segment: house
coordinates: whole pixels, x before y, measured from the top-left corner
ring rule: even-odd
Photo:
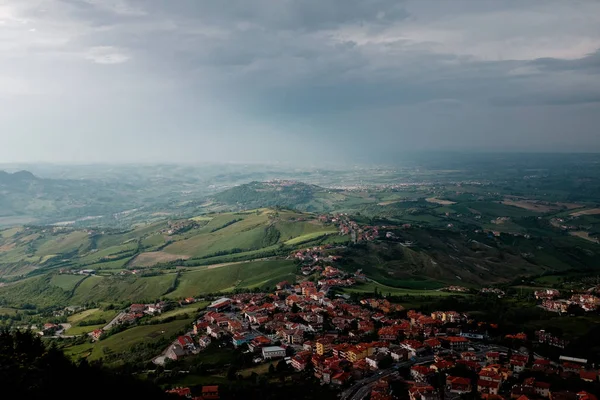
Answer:
[[[498,395],[498,393],[501,383],[500,381],[496,381],[479,379],[478,381],[477,388],[478,392],[482,394],[487,394]]]
[[[448,390],[452,393],[461,394],[470,393],[472,390],[471,382],[470,379],[461,377],[448,376],[446,379],[446,385]]]
[[[305,369],[308,363],[312,356],[312,353],[308,351],[305,351],[298,353],[292,357],[291,362],[292,367],[297,371],[301,371]]]
[[[502,381],[502,376],[494,369],[489,368],[482,370],[479,374],[478,387],[477,389],[479,393],[484,394],[488,394],[497,395]]]
[[[90,337],[91,336],[93,340],[99,340],[102,335],[105,332],[101,329],[96,329],[90,333]]]
[[[283,347],[277,346],[271,346],[267,347],[263,347],[262,350],[262,355],[265,360],[274,358],[278,358],[285,357],[286,353],[286,351]]]
[[[577,393],[577,400],[597,400],[597,397],[594,395],[590,393],[583,391]]]
[[[185,350],[178,344],[173,344],[167,351],[165,355],[168,358],[175,361],[182,357],[184,357],[186,354]]]
[[[210,311],[221,312],[231,308],[232,302],[232,300],[224,297],[214,301],[206,308]]]
[[[191,398],[191,392],[190,388],[186,387],[178,387],[165,391],[169,394],[173,394],[177,395],[181,397]]]
[[[400,345],[408,351],[411,358],[425,351],[424,345],[420,342],[415,340],[404,340]]]
[[[250,341],[248,345],[250,350],[253,351],[257,351],[262,348],[270,345],[271,344],[271,340],[265,336],[261,335],[254,338]]]
[[[203,386],[202,389],[202,394],[201,398],[204,400],[218,400],[219,398],[219,387],[215,385],[213,386]]]
[[[237,333],[232,336],[232,344],[236,347],[238,347],[244,344],[249,342],[252,336],[239,333]]]
[[[129,311],[132,313],[142,313],[145,311],[146,307],[144,304],[132,304],[130,307]]]
[[[225,333],[222,329],[215,325],[211,325],[207,327],[207,333],[212,337],[216,339],[217,339],[221,338],[224,334]]]
[[[348,372],[340,372],[335,375],[331,377],[331,382],[332,384],[341,386],[350,381],[352,375]]]
[[[375,370],[379,368],[379,364],[382,360],[387,358],[388,356],[385,354],[381,353],[377,353],[366,358],[366,362],[369,367]]]
[[[581,369],[583,370],[579,370],[580,379],[587,382],[594,382],[598,381],[598,372],[594,370],[590,371]]]
[[[208,347],[209,344],[210,346],[211,340],[209,336],[202,336],[198,339],[198,343],[200,347],[204,348]]]
[[[469,342],[467,338],[458,336],[449,336],[445,337],[441,337],[440,340],[441,340],[452,350],[462,350],[466,348]]]
[[[436,372],[441,372],[447,370],[451,368],[455,365],[453,362],[446,360],[440,360],[430,366],[430,369]]]
[[[195,345],[193,339],[188,335],[183,335],[185,336],[180,336],[177,338],[177,342],[182,348],[186,350],[191,351],[195,350]]]
[[[498,363],[500,359],[500,353],[496,351],[491,351],[493,352],[487,352],[486,355],[486,359],[488,363]]]
[[[438,339],[434,338],[430,338],[432,339],[423,340],[425,341],[423,342],[425,346],[435,350],[441,348],[441,343]]]
[[[409,396],[410,400],[436,400],[439,398],[438,394],[432,386],[427,384],[418,383],[409,388]]]
[[[195,324],[194,323],[193,331],[195,335],[198,335],[202,333],[206,333],[206,330],[210,323],[206,321],[202,321]]]
[[[478,361],[478,358],[476,354],[472,352],[462,352],[461,355],[461,359],[468,361]]]
[[[510,364],[515,374],[518,374],[524,371],[525,369],[526,364],[525,363],[521,361],[515,360],[516,361],[511,361],[511,363]]]
[[[425,381],[428,375],[432,373],[431,369],[425,366],[420,365],[416,365],[411,367],[411,376],[414,380],[419,381]]]
[[[532,386],[531,387],[523,385],[514,385],[511,390],[511,399],[516,400],[530,400],[538,396]]]
[[[354,363],[355,362],[364,359],[369,355],[367,347],[366,347],[362,345],[356,345],[358,346],[353,346],[348,349],[345,353],[345,358],[349,361]]]
[[[291,286],[288,281],[283,281],[276,284],[276,289],[278,290],[282,290],[290,288]]]
[[[392,349],[390,349],[390,354],[394,361],[399,362],[397,361],[407,360],[409,352],[405,349],[401,347],[396,347]]]
[[[317,340],[316,345],[316,353],[319,355],[323,355],[329,353],[332,349],[332,344],[333,340],[330,338],[322,338]]]
[[[582,366],[576,363],[570,362],[563,362],[562,367],[564,372],[567,372],[579,374],[581,369],[582,369]]]
[[[550,384],[545,382],[540,382],[536,381],[534,384],[534,389],[537,395],[541,396],[546,398],[549,397],[550,391]]]

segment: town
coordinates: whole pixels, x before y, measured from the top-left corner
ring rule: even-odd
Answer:
[[[488,327],[484,321],[474,321],[469,315],[449,310],[442,310],[426,314],[413,310],[409,310],[384,298],[363,298],[355,304],[341,296],[330,296],[331,280],[344,282],[342,271],[326,266],[318,283],[306,281],[295,284],[280,282],[272,293],[241,293],[215,299],[199,315],[186,334],[180,336],[152,361],[157,365],[163,366],[192,357],[202,358],[202,352],[211,345],[230,346],[252,355],[254,364],[274,363],[317,380],[323,385],[339,388],[341,399],[366,399],[381,400],[405,397],[393,389],[401,381],[410,400],[456,399],[469,395],[492,400],[509,399],[596,400],[592,391],[562,389],[556,382],[598,383],[598,370],[584,359],[563,356],[557,361],[532,352],[523,346],[529,340],[565,347],[561,340],[539,330],[534,339],[517,332],[501,339],[516,344],[517,349],[494,343],[486,334]],[[208,385],[194,397],[189,387],[174,387],[167,392],[187,398],[219,399],[219,385]],[[125,323],[149,313],[160,312],[160,304],[135,304],[114,323]],[[550,289],[547,294],[535,293],[540,298],[552,295]],[[92,335],[95,339],[100,336],[94,331]],[[185,299],[188,304],[196,299]]]

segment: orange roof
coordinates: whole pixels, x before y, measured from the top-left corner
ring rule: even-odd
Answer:
[[[579,373],[581,379],[588,380],[596,381],[598,379],[598,375],[597,371],[591,371],[581,370]]]
[[[215,386],[203,386],[202,391],[204,393],[211,393],[218,392],[219,386],[217,385],[213,385]]]

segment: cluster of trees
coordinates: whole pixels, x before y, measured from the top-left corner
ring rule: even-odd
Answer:
[[[91,400],[146,398],[144,399],[164,399],[168,398],[161,389],[148,382],[139,381],[126,374],[115,374],[105,369],[99,364],[88,364],[85,360],[77,364],[72,362],[56,347],[45,347],[40,338],[29,332],[16,332],[0,331],[0,382],[3,382],[3,397],[14,399],[37,399],[60,398],[65,400],[85,398]]]

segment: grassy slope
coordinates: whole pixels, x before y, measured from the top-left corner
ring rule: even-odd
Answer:
[[[76,284],[86,277],[82,275],[70,275],[64,274],[62,275],[53,275],[50,281],[51,284],[60,288],[66,291],[73,290]]]
[[[164,251],[173,254],[202,258],[221,252],[228,252],[233,249],[244,250],[244,252],[257,251],[268,248],[278,243],[295,244],[310,240],[328,233],[338,231],[332,226],[324,225],[315,221],[308,220],[306,215],[288,211],[275,212],[271,210],[259,210],[259,212],[235,213],[230,213],[219,215],[211,219],[205,226],[186,233],[180,236],[176,235],[173,237],[174,243],[166,247]]]
[[[85,248],[89,243],[89,238],[86,232],[80,231],[75,231],[65,235],[58,235],[47,241],[37,248],[36,255],[42,257],[46,255],[68,253]]]
[[[77,288],[71,301],[75,304],[79,304],[91,301],[107,301],[111,302],[130,301],[139,301],[146,300],[151,301],[159,298],[167,292],[169,288],[173,285],[176,274],[171,274],[148,277],[122,276],[108,277],[90,277]]]
[[[461,294],[432,290],[417,290],[392,287],[373,282],[369,282],[342,289],[346,293],[373,293],[377,287],[377,291],[385,295],[389,293],[393,295],[401,295],[424,296],[433,296],[438,297],[455,296]]]
[[[78,358],[88,356],[88,360],[97,360],[103,357],[105,352],[116,353],[125,352],[136,344],[143,343],[152,343],[157,341],[164,337],[170,338],[177,334],[178,332],[189,328],[193,319],[186,319],[182,320],[177,320],[162,324],[137,326],[109,337],[104,340],[91,344],[87,343],[82,345],[67,347],[64,353],[74,358]]]
[[[180,283],[176,290],[169,294],[168,297],[176,298],[194,296],[202,293],[224,291],[232,290],[236,287],[242,287],[247,288],[273,286],[278,282],[284,280],[294,280],[296,267],[294,261],[275,260],[277,261],[264,261],[243,263],[211,269],[200,269],[196,271],[185,272],[180,279]]]

